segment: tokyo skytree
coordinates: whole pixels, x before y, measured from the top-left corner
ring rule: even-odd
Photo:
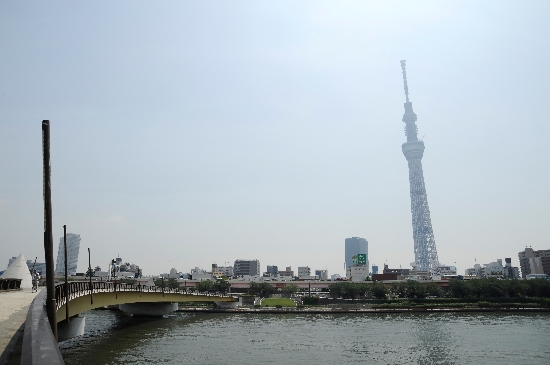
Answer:
[[[416,124],[417,116],[413,111],[412,104],[409,100],[405,60],[401,60],[401,65],[403,74],[404,86],[406,101],[404,105],[405,113],[402,120],[405,124],[405,133],[408,141],[402,145],[402,151],[407,160],[409,169],[410,194],[415,258],[415,269],[432,271],[439,265],[437,251],[431,221],[424,180],[421,160],[424,152],[424,145],[423,141],[419,140],[417,135],[418,131]]]

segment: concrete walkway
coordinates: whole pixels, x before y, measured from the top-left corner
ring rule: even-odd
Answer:
[[[12,352],[18,339],[13,337],[15,336],[25,322],[29,306],[37,293],[33,292],[29,289],[23,289],[25,290],[18,291],[0,292],[0,356],[5,359]],[[17,337],[22,334],[21,330],[20,332]],[[39,288],[40,291],[45,288]]]

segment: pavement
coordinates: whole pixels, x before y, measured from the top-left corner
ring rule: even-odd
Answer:
[[[11,357],[11,354],[14,350],[17,342],[22,335],[23,325],[25,321],[30,304],[37,294],[29,289],[24,289],[20,291],[14,291],[0,292],[0,364],[4,362]],[[38,290],[45,290],[43,287]]]

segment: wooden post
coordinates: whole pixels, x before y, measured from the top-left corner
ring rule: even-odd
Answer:
[[[46,282],[47,292],[46,309],[52,332],[56,340],[58,340],[57,330],[56,309],[55,286],[55,278],[53,254],[52,210],[51,193],[51,178],[50,155],[50,124],[49,120],[42,120],[42,136],[43,158],[43,187],[44,209],[44,246],[46,266]]]

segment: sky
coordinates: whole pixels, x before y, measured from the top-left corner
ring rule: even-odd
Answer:
[[[87,270],[87,248],[91,249],[91,263],[103,267],[115,256],[141,266],[145,275],[157,275],[175,268],[179,271],[231,264],[237,259],[259,259],[262,272],[269,265],[328,269],[329,274],[344,274],[344,239],[352,236],[368,239],[370,264],[407,268],[414,259],[407,163],[400,149],[405,140],[403,117],[405,100],[400,61],[406,59],[410,100],[418,117],[417,128],[426,148],[422,162],[436,244],[441,264],[456,265],[460,273],[473,265],[511,256],[513,266],[519,266],[518,254],[523,248],[550,249],[549,68],[550,1],[315,1],[78,2],[0,1],[0,270],[6,268],[9,258],[23,253],[27,259],[44,260],[41,121],[50,119],[54,257],[66,224],[68,232],[82,235],[78,272]]]

